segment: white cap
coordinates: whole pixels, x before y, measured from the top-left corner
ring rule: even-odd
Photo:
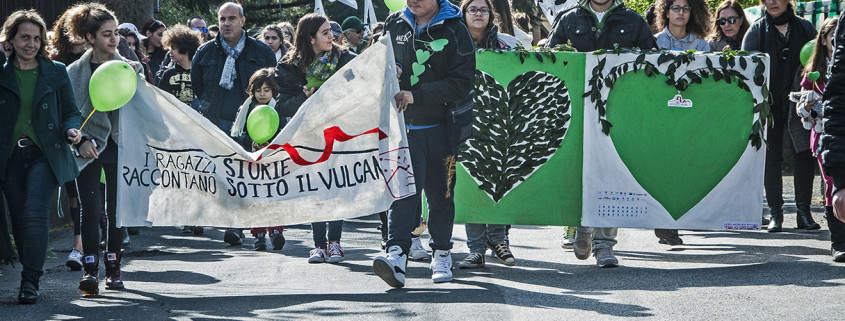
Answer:
[[[118,26],[118,29],[128,29],[134,32],[139,41],[147,39],[147,37],[140,34],[137,28],[134,24],[130,23],[123,23]]]

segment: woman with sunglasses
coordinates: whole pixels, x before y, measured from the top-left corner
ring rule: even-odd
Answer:
[[[739,50],[744,36],[750,25],[745,16],[744,11],[740,3],[734,0],[725,0],[719,4],[716,10],[715,21],[709,40],[710,50],[715,52],[727,50]]]
[[[812,23],[794,15],[794,7],[790,0],[760,0],[766,9],[765,18],[759,20],[752,25],[743,39],[742,50],[764,52],[770,56],[770,65],[768,69],[770,73],[769,88],[772,98],[770,110],[774,120],[767,132],[768,147],[765,162],[764,185],[766,197],[771,214],[771,219],[768,226],[768,232],[781,232],[783,223],[783,185],[782,180],[783,138],[790,111],[788,95],[795,81],[793,76],[801,67],[799,53],[804,44],[816,37],[816,31]],[[794,159],[795,199],[798,210],[799,229],[810,229],[818,225],[801,225],[802,220],[811,222],[810,204],[812,193],[814,158],[809,150],[804,151],[793,148],[792,153]]]
[[[682,51],[692,50],[703,51],[709,51],[709,44],[703,39],[709,32],[709,26],[711,17],[710,12],[704,0],[659,0],[656,4],[657,27],[663,31],[656,35],[657,44],[659,48]]]

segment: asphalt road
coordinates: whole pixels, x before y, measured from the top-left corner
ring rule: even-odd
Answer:
[[[71,231],[54,232],[50,245],[56,252],[47,262],[41,284],[41,301],[31,307],[16,304],[20,264],[0,266],[0,320],[84,319],[89,320],[191,320],[320,319],[368,320],[544,320],[636,318],[697,320],[730,319],[755,320],[841,320],[845,296],[845,264],[832,262],[829,253],[828,231],[820,207],[814,207],[814,217],[823,226],[821,231],[795,231],[795,214],[787,214],[784,233],[770,234],[763,231],[680,231],[685,244],[674,247],[658,244],[651,230],[621,229],[615,251],[622,267],[610,269],[598,269],[593,258],[582,261],[560,247],[561,227],[514,226],[509,237],[518,265],[506,268],[489,257],[486,269],[456,270],[454,283],[432,284],[427,262],[409,262],[407,287],[397,290],[389,287],[372,273],[372,258],[380,254],[377,216],[346,221],[342,239],[347,259],[341,264],[307,264],[307,255],[312,245],[310,226],[291,226],[286,230],[287,246],[280,252],[253,252],[250,237],[244,245],[231,247],[222,242],[222,230],[208,229],[203,236],[184,236],[174,227],[143,228],[140,235],[132,236],[123,264],[124,291],[101,290],[101,296],[84,298],[76,288],[82,272],[71,272],[63,263],[71,244]],[[454,265],[468,253],[463,225],[455,225]]]

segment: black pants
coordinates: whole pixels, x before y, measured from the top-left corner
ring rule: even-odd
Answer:
[[[100,234],[99,221],[101,214],[105,211],[108,222],[108,228],[106,236],[107,251],[120,251],[123,233],[116,226],[116,188],[118,176],[117,167],[117,146],[110,140],[108,146],[99,157],[85,167],[77,179],[78,190],[81,203],[81,222],[83,250],[85,256],[98,255]],[[101,170],[105,171],[106,185],[106,205],[104,210],[103,201],[103,196],[100,188]]]
[[[783,142],[786,123],[788,115],[783,112],[783,107],[777,109],[773,106],[772,111],[774,118],[773,127],[768,128],[766,157],[764,179],[764,186],[768,205],[772,213],[782,212],[784,202],[783,197],[782,169],[783,157]],[[794,171],[795,200],[798,208],[809,212],[811,203],[814,174],[815,159],[810,151],[796,152],[793,147]]]
[[[22,267],[21,276],[23,282],[34,284],[37,290],[40,278],[43,274],[43,266],[45,262],[49,232],[49,217],[51,202],[58,188],[55,176],[50,166],[39,148],[33,145],[25,148],[15,147],[7,163],[5,177],[2,183],[3,192],[7,201],[11,218],[12,230]]]
[[[411,245],[411,232],[418,224],[417,214],[421,205],[421,192],[425,192],[429,210],[428,223],[428,230],[431,237],[429,246],[435,250],[451,250],[452,246],[451,238],[453,230],[455,209],[453,197],[454,193],[457,146],[452,146],[449,142],[446,131],[443,124],[432,128],[412,130],[407,134],[410,154],[414,172],[416,194],[394,202],[388,213],[388,236],[387,247],[398,245],[407,253]]]

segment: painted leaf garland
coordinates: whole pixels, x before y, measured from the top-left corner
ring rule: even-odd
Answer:
[[[499,201],[526,179],[547,161],[560,146],[569,124],[571,103],[568,90],[562,80],[546,72],[532,71],[520,75],[510,82],[506,90],[489,74],[477,70],[474,89],[476,93],[474,114],[475,118],[474,126],[476,134],[463,145],[460,161],[477,183],[495,202]]]

